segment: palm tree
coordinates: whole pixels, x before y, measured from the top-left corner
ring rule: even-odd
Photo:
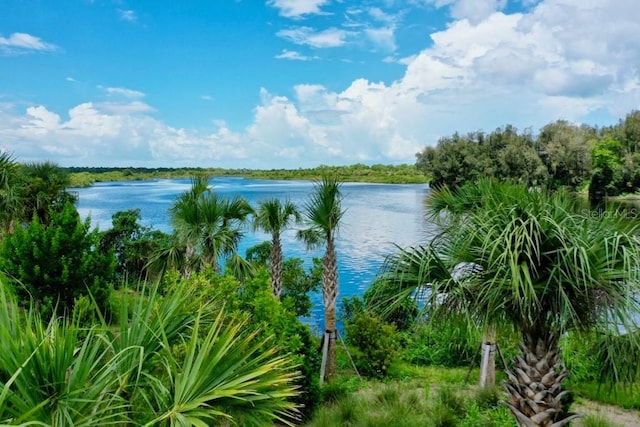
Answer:
[[[186,271],[193,269],[200,270],[206,265],[210,265],[215,271],[219,271],[219,260],[221,256],[228,256],[236,252],[240,240],[243,236],[242,228],[253,210],[245,199],[238,197],[231,199],[222,197],[208,188],[208,178],[204,176],[193,178],[191,188],[180,195],[170,209],[171,221],[178,243],[184,246],[186,263],[190,266]]]
[[[279,299],[281,294],[283,282],[283,257],[281,241],[281,233],[293,224],[301,222],[301,216],[295,204],[287,200],[283,203],[278,198],[271,199],[260,201],[253,223],[254,231],[259,229],[271,234],[272,240],[269,259],[270,261],[270,273],[274,295]]]
[[[508,394],[507,404],[520,426],[564,426],[578,416],[563,410],[563,402],[569,391],[563,390],[562,385],[568,374],[561,361],[559,353],[559,337],[567,332],[597,330],[611,336],[627,331],[626,337],[633,342],[637,327],[634,320],[640,311],[640,240],[637,235],[638,227],[620,215],[593,215],[577,209],[568,194],[532,190],[515,184],[481,181],[453,191],[445,188],[434,191],[427,205],[433,215],[445,214],[449,221],[428,246],[405,250],[393,257],[387,265],[387,278],[396,281],[406,294],[418,288],[428,288],[434,315],[455,312],[468,314],[484,325],[510,323],[522,334],[521,355],[514,358],[515,368],[507,370],[508,379],[504,384]],[[460,263],[471,263],[481,266],[474,273],[457,281],[443,275]]]
[[[70,185],[69,174],[61,168],[55,163],[48,161],[25,164],[23,170],[25,183],[24,188],[24,197],[26,209],[25,218],[29,222],[35,214],[42,225],[48,225],[50,221],[51,211],[61,211],[64,207],[65,203],[75,201],[72,195],[65,190]]]
[[[0,155],[0,240],[4,234],[11,234],[17,223],[23,216],[24,201],[22,197],[22,186],[19,180],[18,165],[10,154],[3,151]]]
[[[324,246],[322,285],[323,299],[325,314],[325,339],[327,351],[325,377],[330,380],[335,374],[337,369],[336,364],[336,305],[338,293],[338,282],[337,259],[335,247],[335,236],[338,230],[340,221],[344,213],[341,207],[342,196],[341,191],[342,183],[335,177],[325,176],[320,180],[315,182],[314,189],[305,207],[304,212],[307,220],[308,228],[300,231],[297,236],[306,243],[309,248]]]

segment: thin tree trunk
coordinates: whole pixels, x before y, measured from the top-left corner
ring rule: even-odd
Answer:
[[[496,345],[496,327],[492,324],[487,327],[484,331],[482,341],[482,354],[479,387],[483,388],[493,386],[495,385],[496,373],[495,361]]]
[[[274,294],[277,299],[280,299],[283,285],[283,281],[282,277],[283,273],[283,258],[280,237],[278,234],[273,234],[271,251],[270,256],[271,260],[271,271],[272,289]]]
[[[540,334],[536,337],[531,334],[524,333],[520,347],[522,354],[514,359],[515,368],[507,371],[508,380],[503,383],[510,397],[506,403],[516,418],[519,426],[524,427],[560,427],[566,425],[580,416],[565,411],[563,407],[563,399],[569,394],[571,390],[562,390],[562,384],[568,375],[558,356],[558,337],[553,334]]]
[[[336,352],[336,306],[338,291],[337,259],[335,251],[335,244],[331,235],[327,240],[327,245],[323,265],[323,277],[322,282],[323,298],[325,309],[325,328],[329,338],[327,358],[327,363],[325,373],[325,379],[329,380],[335,376],[337,371]]]

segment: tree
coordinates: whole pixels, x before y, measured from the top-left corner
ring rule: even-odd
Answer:
[[[325,376],[328,380],[335,376],[337,368],[336,363],[336,306],[339,288],[338,283],[337,258],[335,244],[335,236],[338,230],[341,219],[344,213],[341,207],[342,197],[341,188],[342,184],[337,178],[325,175],[322,179],[315,182],[313,191],[304,209],[308,228],[299,231],[298,235],[310,248],[324,246],[322,285],[323,300],[325,315],[325,340],[327,340],[327,354]]]
[[[161,249],[163,244],[167,242],[169,236],[165,233],[145,227],[137,222],[141,219],[140,208],[116,212],[112,217],[112,228],[101,233],[100,246],[103,251],[113,250],[117,260],[117,273],[120,280],[126,281],[132,278],[137,279],[150,278],[149,263],[154,253]]]
[[[191,188],[180,195],[170,209],[171,220],[177,244],[185,248],[185,258],[188,266],[187,271],[192,269],[201,270],[208,264],[218,272],[220,257],[230,255],[236,252],[240,240],[243,236],[242,228],[253,210],[247,201],[239,196],[232,199],[221,197],[208,187],[208,178],[201,176],[193,179]]]
[[[465,313],[483,324],[510,323],[522,334],[521,355],[514,358],[515,367],[507,371],[508,405],[520,426],[563,426],[578,416],[565,411],[563,403],[569,392],[561,387],[568,374],[561,364],[558,342],[561,335],[569,331],[597,330],[608,335],[619,335],[622,330],[637,350],[635,317],[639,311],[640,242],[637,236],[638,227],[620,215],[595,215],[577,210],[568,194],[561,192],[533,191],[519,185],[484,180],[457,190],[442,189],[433,193],[428,203],[433,216],[451,210],[464,210],[427,247],[402,251],[389,266],[386,272],[408,291],[427,287],[431,309],[440,315],[452,312]],[[482,268],[462,280],[449,280],[444,273],[459,263],[475,263]],[[609,374],[614,376],[627,371],[631,377],[637,375],[637,365],[628,370],[613,369],[609,364]]]
[[[106,310],[115,268],[115,258],[112,251],[104,253],[98,249],[98,232],[89,230],[90,224],[89,219],[82,222],[74,206],[70,203],[66,203],[60,212],[50,212],[50,223],[46,226],[39,221],[37,216],[25,227],[18,227],[13,234],[4,239],[0,248],[0,270],[10,277],[18,295],[25,302],[31,298],[39,304],[44,311],[50,311],[57,306],[61,312],[69,314],[77,298],[90,293],[101,309]]]
[[[450,137],[444,137],[439,140],[436,148],[427,147],[420,153],[416,154],[416,167],[430,177],[430,184],[434,187],[448,185],[453,187],[461,185],[468,181],[472,181],[488,173],[492,176],[486,167],[488,162],[486,150],[482,150],[480,145],[484,138],[484,133],[478,132],[462,136],[456,133]]]
[[[10,154],[6,152],[0,152],[0,240],[4,235],[12,233],[18,221],[23,217],[24,205],[24,201],[22,195],[22,184],[19,178],[19,166]]]
[[[601,203],[607,196],[611,196],[619,194],[623,175],[622,150],[622,144],[611,136],[607,135],[593,144],[592,153],[593,174],[589,188],[589,200],[593,203]]]
[[[596,130],[585,125],[578,126],[563,120],[559,120],[543,127],[537,140],[538,149],[541,158],[548,170],[551,188],[567,187],[574,190],[591,177],[592,166],[591,155],[591,146],[596,134]]]
[[[283,281],[283,257],[281,241],[281,233],[293,224],[301,222],[301,216],[295,204],[288,200],[283,202],[276,198],[260,201],[253,223],[254,230],[261,230],[271,234],[272,239],[269,259],[270,263],[269,267],[272,284],[273,294],[279,299],[282,291]]]
[[[30,163],[23,166],[25,213],[25,220],[30,221],[33,215],[37,216],[41,224],[48,225],[52,212],[63,210],[66,202],[73,202],[74,200],[72,195],[66,191],[70,182],[68,173],[61,168],[55,163],[49,161]]]

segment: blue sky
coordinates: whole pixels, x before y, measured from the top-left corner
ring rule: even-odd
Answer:
[[[490,131],[507,124],[537,132],[543,125],[559,119],[598,125],[613,124],[640,105],[640,0],[201,0],[161,1],[105,0],[0,0],[0,150],[11,152],[18,161],[52,160],[64,166],[202,166],[238,168],[291,168],[362,163],[414,163],[416,152],[453,132]]]

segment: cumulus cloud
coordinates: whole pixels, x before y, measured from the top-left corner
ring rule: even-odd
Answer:
[[[266,3],[270,6],[278,9],[281,16],[292,18],[299,18],[306,15],[319,14],[323,14],[321,7],[325,5],[330,1],[326,0],[270,0]]]
[[[141,96],[121,97],[127,93],[115,92],[124,102],[83,103],[66,112],[52,111],[45,106],[34,105],[19,111],[15,105],[0,108],[0,141],[22,160],[53,157],[65,164],[122,164],[124,155],[127,164],[182,165],[271,168],[315,166],[319,164],[386,163],[413,163],[417,151],[456,131],[490,130],[508,123],[520,128],[531,127],[535,130],[559,118],[580,122],[596,112],[614,122],[632,109],[640,109],[640,74],[635,64],[640,64],[640,28],[634,20],[640,13],[640,4],[635,0],[608,0],[586,3],[582,0],[544,0],[532,5],[528,11],[510,14],[495,10],[476,22],[467,18],[451,21],[445,29],[431,34],[431,43],[420,52],[396,61],[406,67],[403,75],[393,82],[376,82],[362,77],[341,88],[332,90],[317,83],[299,81],[288,97],[263,88],[249,125],[242,129],[233,129],[222,119],[216,119],[214,129],[204,133],[188,129],[175,128],[155,118],[153,107],[140,101]],[[296,41],[313,46],[308,36],[318,33],[308,28]],[[327,47],[331,43],[315,41],[316,45]]]
[[[44,42],[41,38],[25,33],[16,32],[7,37],[0,36],[0,52],[7,54],[16,54],[34,52],[41,52],[54,51],[58,49],[56,45],[50,43]]]
[[[277,35],[294,43],[300,45],[306,45],[318,48],[326,48],[339,47],[344,45],[348,36],[353,33],[348,31],[336,28],[330,28],[319,31],[309,27],[298,27],[296,28],[286,29],[278,31]]]

